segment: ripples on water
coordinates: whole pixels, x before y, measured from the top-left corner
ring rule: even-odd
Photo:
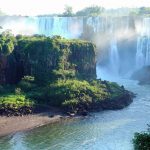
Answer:
[[[150,94],[149,92],[150,86],[147,85],[143,86],[139,86],[136,81],[133,81],[125,79],[117,80],[120,85],[124,85],[128,90],[132,91],[137,94],[137,96],[132,104],[128,107],[124,109],[116,111],[107,111],[95,113],[92,113],[90,117],[82,119],[70,121],[65,121],[61,123],[51,125],[47,125],[27,132],[20,132],[10,136],[4,137],[0,139],[0,149],[3,150],[133,150],[132,143],[132,139],[135,132],[142,131],[146,129],[150,119]]]

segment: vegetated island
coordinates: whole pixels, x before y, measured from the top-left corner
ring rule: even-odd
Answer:
[[[68,114],[72,116],[77,115],[87,115],[88,112],[105,110],[110,109],[121,109],[129,105],[132,101],[133,97],[132,93],[124,89],[124,87],[112,82],[104,81],[96,78],[95,45],[87,41],[75,40],[68,40],[61,37],[60,36],[48,37],[38,35],[30,36],[17,35],[15,38],[10,32],[6,31],[0,35],[0,116],[19,116],[26,115],[38,112],[51,111],[51,107],[59,108],[60,112]]]

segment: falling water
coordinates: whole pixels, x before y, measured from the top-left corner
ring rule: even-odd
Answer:
[[[111,40],[110,47],[110,68],[112,74],[113,72],[113,75],[118,75],[119,73],[119,57],[117,45],[116,39],[115,38]]]
[[[37,17],[10,17],[0,18],[0,22],[0,26],[4,27],[4,29],[11,29],[15,35],[18,34],[23,34],[28,35],[37,34],[49,36],[59,35],[68,38],[81,38],[90,39],[94,35],[96,36],[92,39],[96,44],[99,50],[103,50],[107,54],[107,58],[103,64],[105,63],[105,67],[109,70],[115,75],[120,73],[120,67],[127,71],[132,68],[133,68],[135,64],[139,67],[150,64],[150,28],[149,30],[150,22],[150,18],[145,18],[143,22],[143,28],[137,42],[137,52],[138,53],[134,52],[134,60],[130,55],[131,50],[127,46],[126,51],[129,51],[128,57],[128,60],[120,57],[120,54],[124,46],[120,46],[120,42],[122,39],[126,39],[130,40],[128,37],[131,33],[132,28],[129,22],[131,23],[132,18],[128,17],[118,17],[114,18],[108,17],[99,17],[101,16],[93,17],[62,17],[52,16],[54,17],[46,16],[41,16]],[[131,66],[130,68],[125,66],[128,66],[129,61],[134,61]],[[135,23],[135,17],[132,22]],[[136,52],[136,48],[135,49]],[[98,61],[99,64],[99,60]]]
[[[144,18],[143,21],[142,29],[140,35],[137,40],[137,46],[136,61],[136,68],[138,69],[144,66],[149,65],[150,65],[150,18]]]
[[[68,38],[79,38],[81,35],[83,31],[83,19],[79,19],[76,17],[38,17],[38,24],[39,34],[44,34],[42,35],[51,36],[58,35]]]
[[[118,50],[116,37],[115,32],[115,26],[113,20],[111,20],[109,31],[110,37],[111,37],[110,42],[109,56],[109,60],[110,64],[109,63],[110,71],[113,75],[118,75],[119,73],[119,55]]]

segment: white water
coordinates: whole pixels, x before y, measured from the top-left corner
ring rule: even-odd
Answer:
[[[109,68],[110,72],[114,75],[117,75],[118,77],[119,73],[119,61],[120,63],[119,59],[119,55],[117,46],[117,42],[115,38],[113,39],[112,39],[110,43],[109,56]]]
[[[140,68],[144,65],[150,65],[150,27],[149,29],[150,23],[150,18],[144,18],[142,26],[134,20],[135,25],[135,29],[130,25],[132,18],[128,17],[113,18],[107,17],[87,17],[89,18],[83,17],[5,17],[0,23],[4,30],[11,29],[14,34],[23,34],[27,35],[38,34],[49,36],[58,35],[68,38],[80,38],[84,32],[86,38],[87,34],[91,34],[87,36],[92,36],[92,31],[95,35],[93,40],[96,44],[100,51],[104,49],[109,52],[108,58],[106,63],[108,68],[112,73],[116,75],[120,73],[120,68],[125,68],[126,65],[122,66],[119,64],[123,64],[119,54],[123,50],[118,45],[122,39],[130,40],[130,37],[134,32],[139,34],[137,41],[137,51],[135,54],[135,59],[136,68]],[[135,67],[135,66],[131,66],[128,71]],[[124,60],[127,61],[129,60]]]
[[[38,24],[39,34],[42,34],[48,36],[58,35],[68,38],[79,38],[81,35],[83,31],[83,19],[79,19],[75,17],[38,17]]]
[[[109,52],[106,64],[107,68],[111,71],[112,74],[116,75],[120,75],[120,69],[124,68],[126,73],[131,70],[140,68],[144,66],[150,65],[150,18],[143,18],[138,21],[134,18],[135,29],[131,26],[132,18],[128,17],[113,18],[107,17],[87,17],[89,18],[81,17],[7,17],[2,19],[0,23],[4,30],[11,29],[14,34],[27,34],[25,35],[39,34],[48,36],[59,35],[68,38],[80,38],[84,33],[86,38],[86,34],[91,34],[92,37],[92,32],[94,32],[95,36],[93,40],[96,44],[100,51],[104,49],[104,50]],[[131,51],[135,51],[134,57],[129,59],[130,55],[126,56],[123,61],[120,57],[120,54],[123,48],[118,46],[118,45],[122,39],[129,40],[134,33],[137,39],[136,46],[135,50],[131,48]],[[130,61],[134,62],[131,66],[128,65]],[[127,47],[127,50],[130,51],[130,48]],[[87,29],[88,26],[91,29]]]
[[[140,35],[137,40],[137,46],[136,61],[136,68],[138,69],[144,66],[150,65],[150,18],[144,18],[143,20],[143,24],[142,26]]]

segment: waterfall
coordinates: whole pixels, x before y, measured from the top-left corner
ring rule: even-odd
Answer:
[[[39,34],[42,34],[47,36],[51,36],[58,35],[68,38],[79,38],[81,35],[83,31],[83,20],[82,18],[80,19],[76,17],[38,17],[38,24]]]
[[[144,66],[149,65],[150,65],[150,18],[144,18],[143,21],[142,29],[140,34],[137,40],[137,45],[136,60],[136,69],[138,69]]]
[[[119,54],[118,53],[117,42],[115,38],[111,40],[110,47],[110,69],[112,74],[115,75],[119,75]]]
[[[144,41],[146,40],[142,39],[144,38],[138,37],[137,42],[137,46],[136,59],[136,69],[143,67],[145,62],[145,57],[144,56],[143,49],[145,42]]]
[[[100,64],[100,67],[104,67],[112,74],[118,75],[131,70],[131,68],[134,68],[135,63],[135,59],[133,59],[132,55],[128,54],[131,50],[130,46],[126,46],[130,43],[130,37],[134,29],[135,28],[131,25],[135,23],[135,18],[129,17],[106,17],[108,16],[102,17],[98,16],[94,17],[66,17],[48,16],[26,17],[21,17],[15,16],[17,17],[10,17],[0,18],[0,26],[4,27],[4,29],[11,29],[15,34],[22,34],[29,35],[38,34],[42,35],[49,36],[59,35],[63,37],[72,39],[77,38],[81,38],[88,39],[95,43],[99,51],[98,54],[103,56],[103,52],[105,56],[97,58],[97,64]],[[138,67],[143,65],[150,64],[150,28],[149,30],[150,23],[149,18],[145,18],[143,22],[143,29],[139,37],[138,36],[137,48],[134,48],[134,58],[136,54],[136,64]],[[135,53],[136,49],[138,51]],[[132,63],[130,67],[130,62]]]

